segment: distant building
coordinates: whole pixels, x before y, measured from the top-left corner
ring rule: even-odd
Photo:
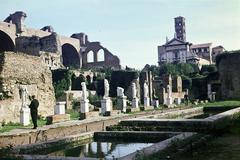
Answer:
[[[195,61],[198,61],[198,57],[193,54],[190,52],[190,48],[191,44],[189,42],[185,42],[174,37],[173,39],[169,41],[167,40],[165,44],[161,46],[158,46],[158,61],[159,65],[166,63],[198,63]]]
[[[212,50],[212,60],[215,64],[216,60],[216,56],[224,52],[225,51],[226,51],[224,47],[220,45],[219,46],[213,47]]]
[[[190,52],[190,48],[191,44],[192,43],[186,42],[186,35],[185,18],[180,16],[175,18],[174,17],[175,27],[175,31],[174,38],[169,41],[167,37],[166,42],[164,45],[158,46],[158,61],[159,65],[166,63],[196,63],[199,61],[198,57]]]
[[[216,56],[214,55],[216,55],[223,52],[222,46],[218,46],[213,48],[213,54],[212,51],[212,43],[193,44],[189,42],[186,41],[186,31],[185,18],[180,16],[175,18],[174,17],[175,31],[174,38],[169,41],[167,37],[166,39],[166,43],[160,46],[158,46],[158,64],[160,65],[166,63],[193,63],[197,64],[201,67],[203,65],[211,64],[212,62],[212,57],[214,57],[214,62]]]
[[[212,58],[211,49],[212,43],[205,43],[201,44],[194,44],[190,46],[190,50],[192,53],[197,55],[198,57],[203,59],[209,61],[210,65],[212,62]]]

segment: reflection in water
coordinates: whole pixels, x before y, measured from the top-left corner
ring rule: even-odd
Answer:
[[[152,145],[154,143],[129,143],[109,142],[92,142],[90,143],[79,146],[73,148],[67,149],[62,148],[61,150],[54,152],[48,154],[48,155],[55,156],[64,156],[75,157],[79,157],[83,158],[83,157],[102,158],[110,159],[122,157],[141,149]]]

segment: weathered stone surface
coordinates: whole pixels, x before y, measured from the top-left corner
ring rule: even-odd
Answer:
[[[240,69],[239,71],[240,63],[240,52],[235,52],[237,53],[233,53],[221,55],[220,54],[219,59],[217,56],[218,64],[218,69],[221,85],[221,98],[224,99],[239,99],[240,97]]]
[[[83,119],[87,119],[95,117],[99,117],[99,112],[97,111],[92,112],[94,111],[90,112],[84,113],[80,113],[80,119],[83,120]]]
[[[105,117],[101,116],[96,118],[94,117],[90,119],[70,121],[60,123],[51,125],[47,125],[43,127],[38,127],[38,129],[37,130],[25,129],[18,129],[10,131],[11,132],[0,133],[0,147],[5,147],[9,145],[17,146],[26,144],[30,144],[35,143],[47,141],[58,138],[64,137],[69,135],[73,135],[86,132],[93,131],[104,131],[106,126],[109,126],[118,124],[120,120],[145,116],[159,113],[172,111],[177,109],[166,109],[168,110],[160,111],[162,110],[157,110],[152,112],[148,111],[149,112],[141,112],[134,114],[122,114],[114,115],[110,117]]]
[[[4,120],[4,121],[8,121],[19,122],[19,116],[21,104],[20,89],[20,85],[26,86],[29,95],[36,95],[37,99],[38,99],[40,104],[38,109],[41,116],[45,116],[53,114],[54,109],[55,101],[54,91],[52,83],[52,75],[50,70],[44,65],[39,57],[30,56],[25,54],[9,52],[0,53],[0,93],[2,93],[4,97],[0,101],[0,122]],[[30,100],[28,98],[27,103],[30,104]]]
[[[60,122],[69,121],[70,119],[70,115],[68,114],[57,114],[59,115],[54,115],[48,116],[46,117],[47,121],[47,124],[51,124]]]

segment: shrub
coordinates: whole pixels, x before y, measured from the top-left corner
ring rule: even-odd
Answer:
[[[68,70],[64,70],[60,69],[62,70],[56,70],[52,71],[53,79],[53,83],[55,94],[56,99],[58,99],[64,95],[64,91],[68,90],[70,86],[70,79],[72,75],[72,74],[73,73]]]
[[[120,70],[122,71],[113,71],[111,76],[110,87],[110,94],[112,97],[116,97],[117,93],[117,87],[122,87],[126,91],[131,84],[131,83],[133,80],[138,78],[139,77],[139,73],[136,71],[126,71]]]
[[[202,75],[208,75],[210,73],[217,72],[217,68],[216,65],[203,65],[200,72]]]

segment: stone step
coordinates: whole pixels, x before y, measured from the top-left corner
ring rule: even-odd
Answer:
[[[51,124],[56,123],[67,121],[71,120],[70,119],[70,114],[57,114],[59,115],[54,115],[48,116],[46,117],[47,123],[46,122],[47,125]]]

